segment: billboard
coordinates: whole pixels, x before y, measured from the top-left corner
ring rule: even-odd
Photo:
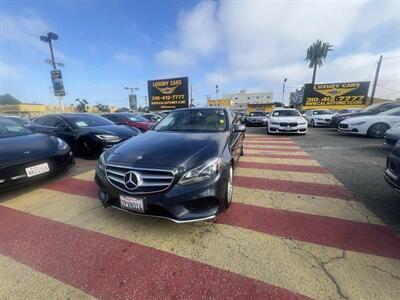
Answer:
[[[130,94],[129,97],[129,102],[130,110],[137,110],[137,98],[136,94]]]
[[[182,77],[178,78],[165,79],[151,80],[148,81],[148,89],[149,109],[152,111],[170,110],[178,108],[188,108],[189,106],[188,77]]]
[[[49,73],[51,73],[51,77],[53,86],[54,94],[56,96],[65,96],[65,92],[63,82],[61,70],[53,70]]]
[[[366,101],[370,83],[368,80],[364,82],[349,82],[339,83],[309,84],[305,84],[303,100],[303,108],[350,108],[363,107],[368,104]]]

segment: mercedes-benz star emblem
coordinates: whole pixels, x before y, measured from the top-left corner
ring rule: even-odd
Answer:
[[[138,187],[140,183],[140,180],[139,175],[132,171],[129,171],[124,177],[124,183],[125,187],[129,190],[133,190],[137,188]]]

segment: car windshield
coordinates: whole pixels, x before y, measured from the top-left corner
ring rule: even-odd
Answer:
[[[221,109],[191,109],[189,110],[182,110],[174,111],[169,114],[163,119],[158,124],[154,129],[156,131],[225,131],[227,128],[227,117],[225,111]]]
[[[396,107],[398,108],[393,108],[389,110],[379,113],[379,115],[399,115],[400,113],[400,107]]]
[[[95,115],[86,114],[83,114],[79,115],[73,115],[67,116],[65,117],[69,123],[70,123],[76,128],[89,127],[93,126],[114,125],[114,123],[103,117]]]
[[[134,115],[130,115],[126,117],[128,118],[128,119],[134,122],[147,122],[149,121],[145,118],[141,116]]]
[[[32,131],[24,127],[20,124],[12,120],[10,120],[6,118],[0,118],[0,138],[12,137],[25,135],[32,134]]]
[[[258,117],[259,116],[264,117],[265,115],[265,113],[263,112],[252,112],[248,115],[252,117]]]
[[[321,115],[332,114],[332,111],[328,110],[315,110],[314,112],[313,110],[313,115]]]
[[[384,104],[382,103],[376,103],[378,104],[374,104],[367,107],[362,110],[365,112],[370,112],[370,111],[372,112],[377,110]]]
[[[281,117],[294,116],[298,116],[300,115],[298,111],[296,110],[276,110],[278,111],[274,111],[272,114],[273,117]]]

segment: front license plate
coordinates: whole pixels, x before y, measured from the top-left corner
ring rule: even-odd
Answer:
[[[38,175],[49,172],[50,169],[49,168],[48,163],[44,163],[39,165],[38,165],[27,168],[25,170],[28,177],[32,177]]]
[[[284,130],[289,131],[293,130],[292,129],[291,127],[285,127]]]
[[[123,208],[134,211],[143,213],[145,212],[143,199],[126,196],[121,195],[120,198],[120,202],[121,208]]]

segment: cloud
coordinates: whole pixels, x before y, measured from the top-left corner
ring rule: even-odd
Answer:
[[[219,45],[220,29],[216,15],[217,9],[217,5],[215,1],[200,1],[191,11],[182,11],[179,16],[177,26],[178,30],[176,34],[169,38],[172,45],[162,50],[155,55],[155,62],[162,67],[175,67],[179,68],[189,65],[194,65],[198,59],[215,53]]]
[[[17,79],[21,78],[21,76],[15,67],[11,65],[4,63],[0,61],[0,77],[10,79]]]
[[[116,53],[115,53],[113,57],[116,61],[122,64],[124,64],[132,66],[139,66],[143,64],[143,59],[139,54],[129,51],[120,51]]]
[[[15,16],[11,15],[1,14],[0,17],[1,21],[0,28],[0,41],[5,41],[15,43],[20,45],[24,47],[28,46],[44,53],[49,53],[49,49],[47,44],[43,42],[39,39],[40,36],[54,30],[45,22],[41,19],[37,17],[29,16]],[[63,60],[67,60],[67,58],[64,54],[57,50],[55,50],[55,55],[58,59]]]

